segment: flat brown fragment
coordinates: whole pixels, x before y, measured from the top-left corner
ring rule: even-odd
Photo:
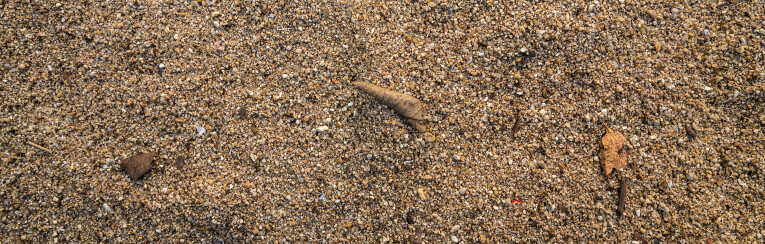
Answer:
[[[134,180],[141,178],[146,172],[148,172],[151,167],[151,163],[155,154],[154,152],[139,154],[123,160],[122,165],[123,170]]]

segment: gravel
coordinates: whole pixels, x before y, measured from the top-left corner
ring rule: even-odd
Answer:
[[[656,2],[643,0],[550,2],[446,1],[174,1],[0,1],[0,71],[0,242],[276,242],[420,242],[427,243],[593,242],[624,243],[643,238],[651,242],[765,242],[764,176],[765,76],[765,8],[761,1]],[[419,132],[394,112],[350,85],[358,80],[417,97],[430,119],[427,133]],[[604,125],[621,131],[632,145],[625,168],[606,178],[596,157]],[[120,162],[143,152],[157,152],[147,174],[136,182],[121,169]],[[617,217],[619,179],[629,184],[623,217]]]

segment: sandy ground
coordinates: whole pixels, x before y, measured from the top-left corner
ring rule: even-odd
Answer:
[[[3,73],[0,88],[0,242],[167,242],[228,243],[232,242],[475,243],[549,242],[640,243],[765,242],[765,159],[763,142],[765,121],[765,4],[761,1],[503,1],[300,1],[43,1],[0,0],[0,69]],[[350,84],[361,80],[413,96],[424,102],[432,142],[395,113]],[[606,126],[624,134],[630,144],[628,166],[606,177],[599,158],[600,139]],[[133,181],[120,165],[128,157],[145,152],[157,152],[147,175]],[[624,213],[620,218],[616,208],[620,189],[626,189]]]

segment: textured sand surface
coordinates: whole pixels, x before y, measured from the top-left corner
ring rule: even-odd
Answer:
[[[765,3],[761,1],[658,1],[636,0],[598,1],[286,1],[46,1],[0,0],[0,242],[138,242],[221,243],[260,242],[447,243],[575,242],[616,243],[639,241],[670,243],[765,242],[765,134]],[[413,96],[421,101],[432,141],[391,110],[350,84],[358,80]],[[623,134],[630,143],[628,165],[606,177],[598,157],[605,125]],[[122,170],[121,162],[135,154],[156,152],[151,169],[136,181]],[[619,218],[617,210],[621,178],[626,183],[624,214]]]

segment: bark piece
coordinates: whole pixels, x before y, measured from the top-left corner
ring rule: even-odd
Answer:
[[[606,132],[601,139],[602,144],[599,156],[602,165],[607,176],[615,169],[621,169],[627,164],[628,158],[628,149],[627,147],[629,143],[622,133],[606,127]]]
[[[618,206],[617,211],[618,217],[622,217],[624,212],[625,206],[626,197],[628,189],[627,182],[623,176],[620,182],[620,188],[619,193]]]
[[[408,123],[409,123],[417,130],[421,132],[427,131],[426,127],[421,123],[426,119],[422,112],[422,107],[423,105],[421,101],[413,96],[390,90],[365,82],[353,82],[351,83],[366,93],[371,95],[383,104],[391,108],[400,115],[406,118]]]
[[[143,176],[147,172],[148,172],[151,167],[151,163],[155,155],[154,151],[149,153],[146,153],[135,155],[126,159],[122,163],[122,167],[125,172],[134,180],[136,180]]]

